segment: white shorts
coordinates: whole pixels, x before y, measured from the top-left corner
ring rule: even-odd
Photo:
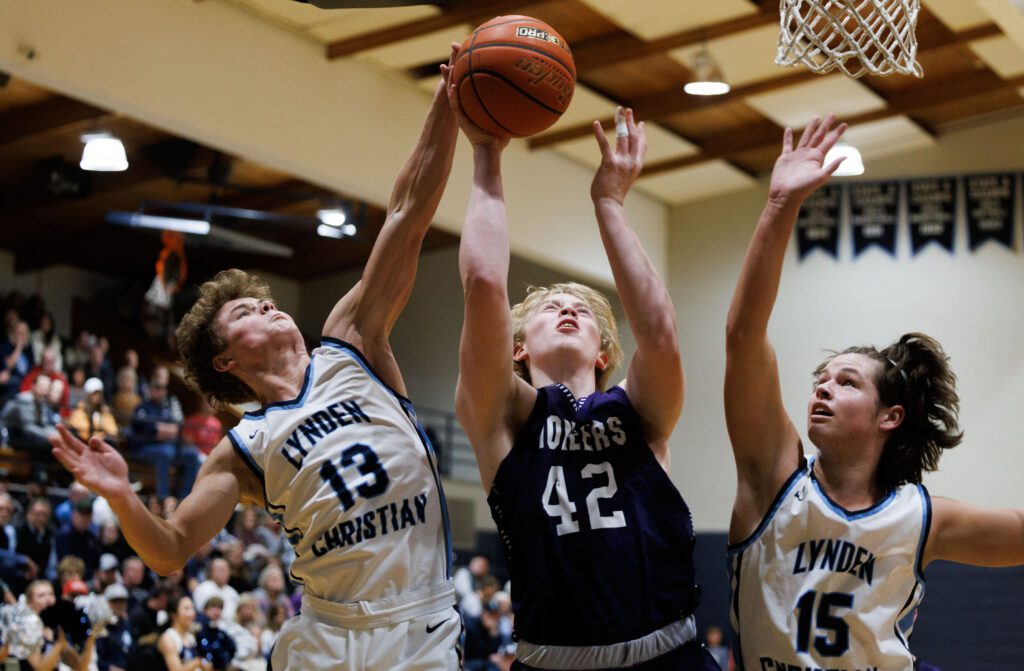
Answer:
[[[449,582],[428,589],[381,601],[338,604],[304,594],[300,614],[285,623],[276,641],[271,656],[270,671],[458,671],[461,667],[462,652],[459,644],[463,625],[455,606],[454,590]]]

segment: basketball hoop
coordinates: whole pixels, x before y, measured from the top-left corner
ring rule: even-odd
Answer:
[[[815,73],[822,74],[839,69],[852,78],[858,78],[868,73],[877,75],[908,74],[920,77],[924,74],[916,60],[917,44],[915,31],[921,0],[780,0],[780,36],[776,64],[786,66],[802,64]]]

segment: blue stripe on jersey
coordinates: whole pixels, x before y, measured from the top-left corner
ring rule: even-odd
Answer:
[[[267,412],[274,410],[299,408],[304,404],[310,389],[315,357],[311,354],[309,363],[307,366],[299,393],[295,399],[290,400],[273,402],[253,412],[246,412],[242,418],[257,419],[264,417]]]
[[[359,349],[350,343],[339,339],[327,336],[322,336],[321,345],[342,351],[352,357],[372,379],[393,395],[419,435],[432,471],[439,495],[445,535],[446,555],[446,578],[450,579],[452,575],[453,557],[453,544],[450,524],[446,501],[436,460],[433,456],[435,452],[418,419],[411,401],[382,380]]]
[[[898,488],[894,488],[889,491],[885,498],[865,509],[857,511],[848,511],[829,497],[822,488],[814,475],[812,462],[810,473],[811,480],[816,490],[831,510],[848,521],[852,521],[864,518],[872,515],[882,510],[895,500]]]
[[[740,542],[727,545],[727,553],[736,553],[741,552],[757,540],[771,522],[782,503],[788,496],[798,481],[806,474],[809,469],[808,463],[802,459],[800,465],[789,477],[780,489],[768,511],[752,534]]]
[[[923,555],[930,531],[931,518],[932,514],[930,496],[923,484],[918,484],[918,490],[922,498],[922,527],[915,566],[915,576],[919,582],[924,583]]]
[[[264,488],[264,494],[266,499],[265,482],[265,475],[263,470],[256,461],[245,445],[238,433],[236,428],[232,428],[227,434],[236,452],[253,473],[257,476]]]

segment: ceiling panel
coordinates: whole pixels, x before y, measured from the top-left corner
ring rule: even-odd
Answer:
[[[779,34],[779,26],[774,24],[709,41],[707,46],[712,56],[721,66],[726,81],[734,87],[782,75],[789,70],[774,64]],[[691,67],[695,57],[702,45],[697,44],[668,52],[670,56],[685,66]]]
[[[648,40],[656,39],[667,34],[690,29],[703,25],[755,13],[757,9],[754,5],[746,0],[687,0],[683,3],[679,0],[645,0],[641,2],[625,2],[621,0],[585,0],[586,3],[615,21],[634,34]]]
[[[707,198],[717,195],[750,187],[756,183],[754,179],[723,161],[712,161],[700,165],[672,172],[653,175],[648,177],[642,176],[637,183],[637,188],[654,197],[671,204],[675,204]]]
[[[803,127],[811,118],[833,113],[842,118],[885,107],[885,101],[865,86],[842,75],[831,75],[818,80],[769,93],[748,97],[747,104],[782,126],[797,128]]]
[[[972,0],[922,0],[922,4],[941,20],[946,26],[953,30],[962,30],[984,24],[990,20],[987,14]]]
[[[972,51],[976,54],[994,71],[1001,77],[1005,79],[1024,74],[1024,50],[1008,37],[1000,36],[982,40],[974,41],[969,44]]]

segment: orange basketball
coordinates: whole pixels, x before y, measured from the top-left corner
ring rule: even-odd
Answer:
[[[497,17],[481,25],[464,41],[454,66],[453,81],[457,86],[462,110],[470,120],[489,133],[502,137],[526,137],[540,132],[554,124],[570,104],[575,86],[575,65],[569,46],[549,24],[527,16],[511,15]]]

